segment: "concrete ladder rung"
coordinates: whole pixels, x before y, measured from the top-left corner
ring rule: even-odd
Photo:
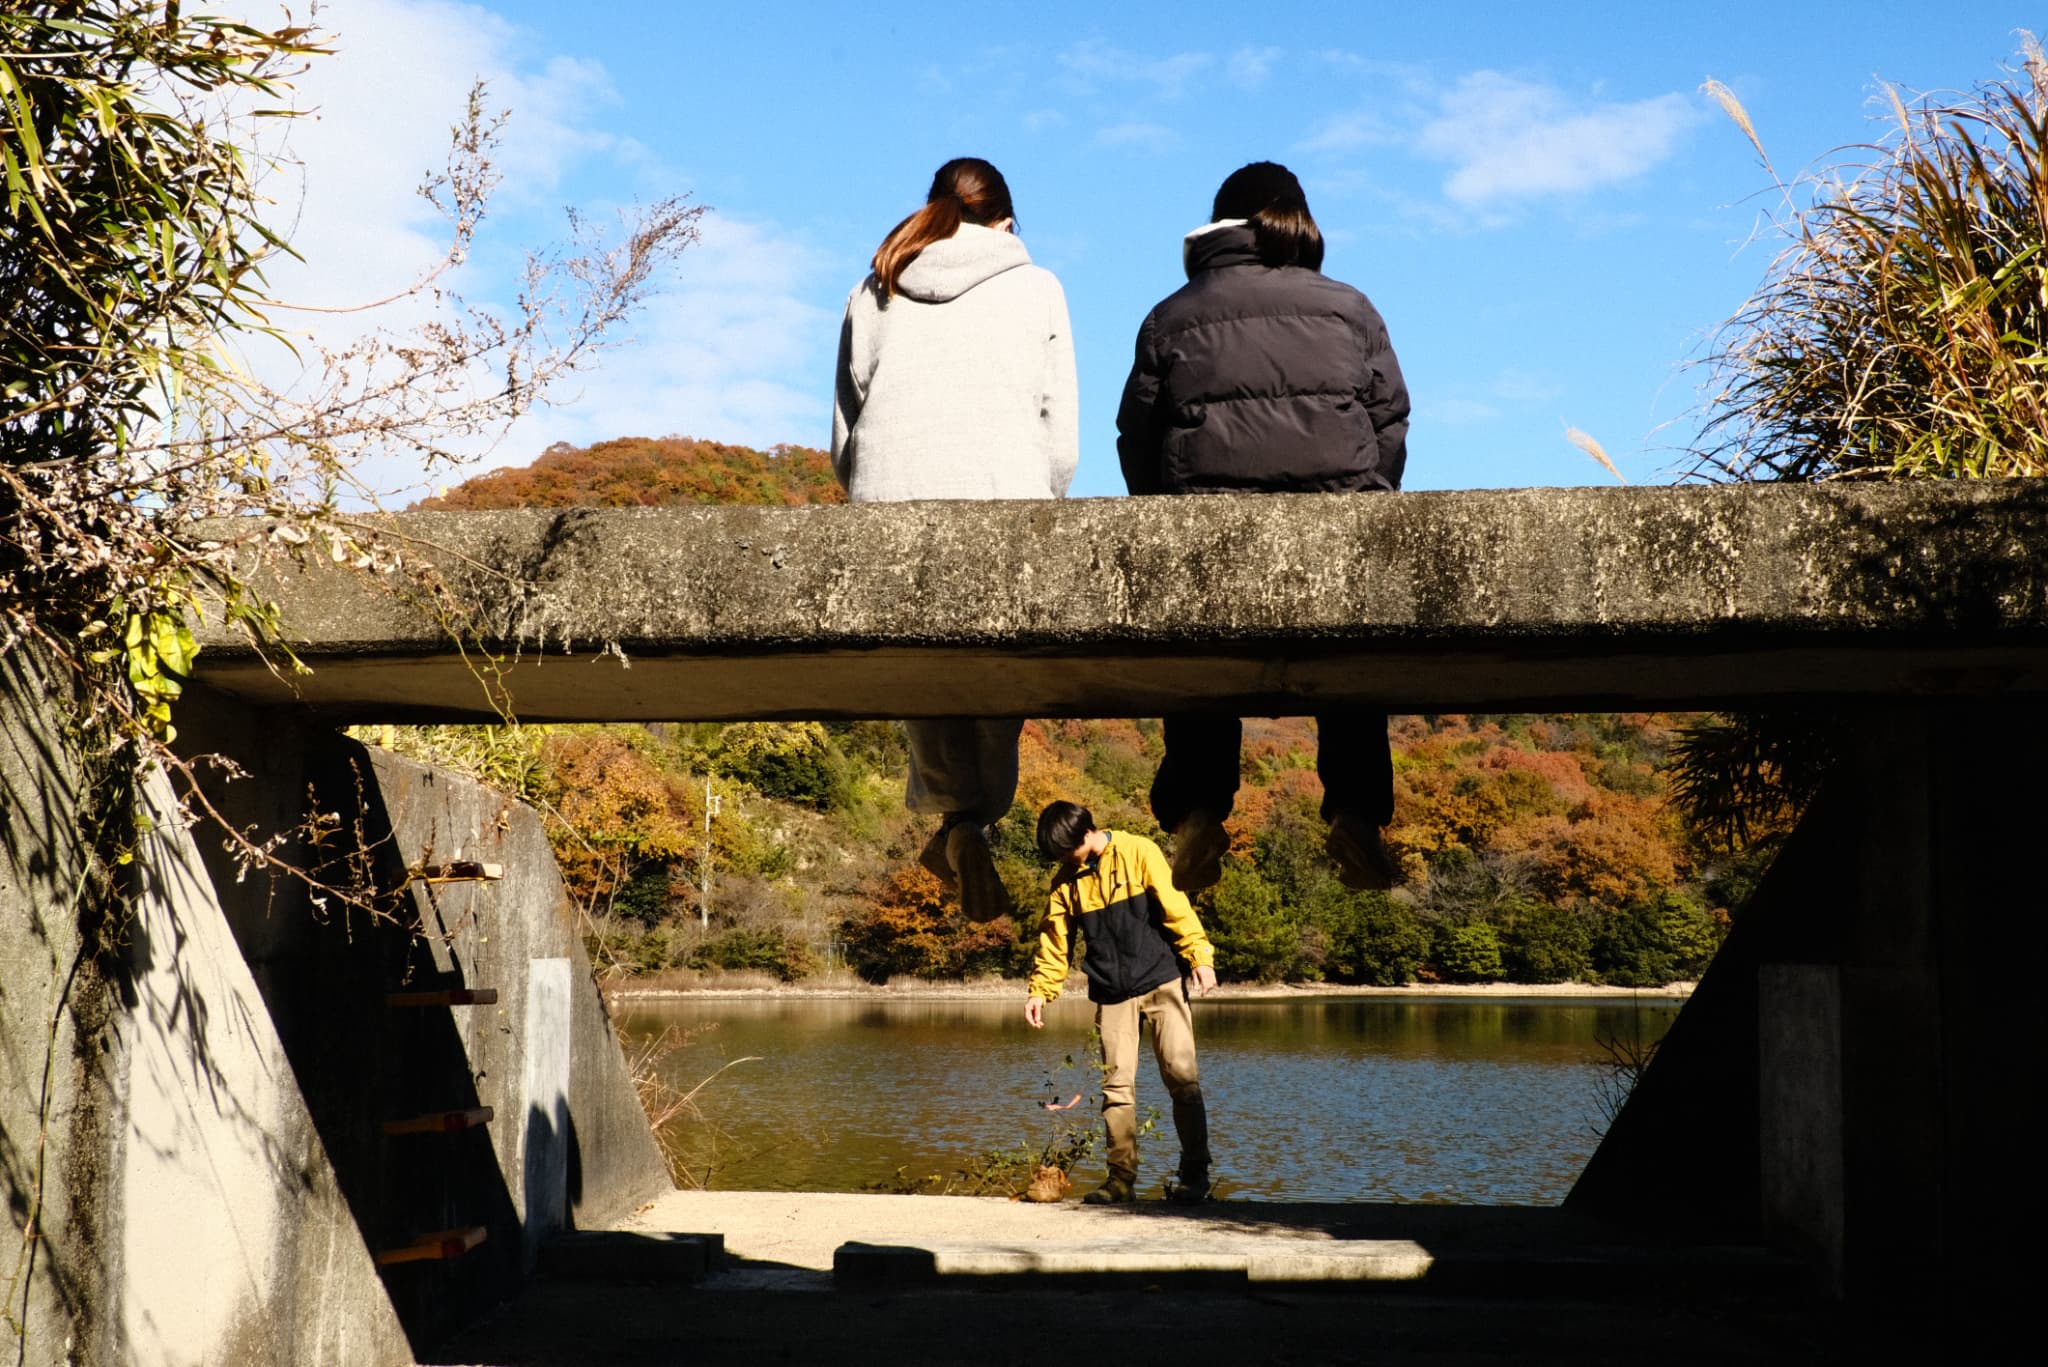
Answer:
[[[479,1127],[491,1122],[494,1112],[491,1106],[478,1106],[469,1108],[432,1112],[404,1119],[388,1121],[383,1124],[383,1132],[388,1135],[450,1132]]]
[[[460,988],[452,989],[387,993],[386,1006],[394,1008],[470,1005],[492,1005],[498,1001],[498,991],[494,988]]]
[[[462,1256],[486,1240],[488,1233],[484,1226],[470,1226],[421,1235],[412,1244],[380,1251],[375,1256],[376,1264],[382,1266],[417,1261],[450,1259]]]
[[[411,880],[432,883],[468,881],[496,881],[502,878],[503,868],[502,864],[461,860],[438,864],[426,864],[410,871]]]

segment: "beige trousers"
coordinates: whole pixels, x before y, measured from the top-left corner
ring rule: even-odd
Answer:
[[[1206,1176],[1210,1163],[1206,1109],[1200,1085],[1190,1006],[1185,981],[1178,979],[1137,997],[1112,1005],[1097,1005],[1096,1018],[1105,1064],[1102,1107],[1108,1138],[1107,1164],[1112,1174],[1134,1182],[1138,1168],[1135,1084],[1141,1022],[1150,1022],[1155,1056],[1163,1082],[1171,1098],[1174,1128],[1181,1147],[1180,1176],[1190,1181]]]

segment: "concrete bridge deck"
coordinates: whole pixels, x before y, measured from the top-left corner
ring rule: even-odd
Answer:
[[[281,679],[224,633],[207,641],[200,681],[249,703],[299,705],[325,721],[492,719],[494,702],[526,720],[699,720],[987,715],[1147,715],[1196,705],[1275,715],[1357,700],[1405,711],[1741,706],[1800,696],[1919,698],[2048,690],[2048,491],[2035,481],[1941,485],[1631,488],[885,505],[786,509],[730,507],[401,514],[382,525],[410,559],[382,581],[274,560],[264,577],[314,674]]]

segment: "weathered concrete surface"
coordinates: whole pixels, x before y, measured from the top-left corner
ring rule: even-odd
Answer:
[[[0,922],[0,1175],[8,1205],[4,1328],[11,1355],[42,1364],[75,1347],[82,1355],[104,1347],[103,1329],[118,1304],[117,1272],[101,1233],[109,1218],[108,1170],[117,1122],[113,1017],[118,993],[93,949],[93,933],[109,913],[106,891],[89,877],[91,836],[84,816],[84,771],[79,756],[49,719],[63,703],[20,648],[0,657]],[[20,1236],[31,1217],[40,1235],[32,1244]]]
[[[1567,1207],[1679,1237],[1707,1237],[1760,1224],[1825,1268],[1842,1294],[1862,1307],[1909,1303],[1958,1328],[1990,1323],[2030,1305],[2040,1263],[2034,1206],[2014,1193],[2036,1162],[2031,1127],[2020,1119],[2048,1108],[2041,1058],[2048,1049],[2048,1023],[2018,977],[2027,961],[2013,946],[2048,914],[2048,888],[2025,856],[2038,822],[2012,781],[2048,766],[2048,738],[2029,712],[1925,706],[1871,712],[1735,927],[1568,1198]]]
[[[525,1298],[439,1348],[435,1362],[600,1367],[678,1362],[1043,1363],[1111,1347],[1135,1359],[1198,1363],[1510,1363],[1831,1362],[1839,1328],[1785,1260],[1758,1251],[1674,1248],[1624,1235],[1556,1209],[1223,1202],[1187,1208],[1152,1200],[1125,1207],[1035,1206],[995,1199],[746,1192],[676,1192],[628,1221],[660,1259],[658,1237],[692,1229],[719,1232],[727,1255],[719,1270],[687,1287],[620,1264],[612,1282],[542,1280]],[[1316,1280],[1334,1271],[1382,1271],[1400,1280]]]
[[[546,836],[531,809],[473,783],[287,720],[251,714],[196,689],[181,713],[181,744],[234,756],[249,776],[208,789],[228,820],[286,832],[315,817],[330,833],[319,852],[291,843],[283,852],[326,879],[374,890],[386,913],[375,921],[333,905],[316,909],[298,883],[255,875],[239,881],[225,853],[212,853],[214,881],[329,1151],[355,1219],[373,1249],[398,1247],[434,1230],[483,1225],[488,1239],[462,1258],[386,1266],[383,1283],[416,1350],[520,1288],[552,1228],[601,1226],[671,1185],[597,994]],[[489,1125],[451,1133],[385,1135],[383,1121],[489,1105]],[[500,881],[431,883],[408,879],[408,870],[458,859],[500,864]],[[388,992],[494,988],[495,1004],[393,1008]],[[538,979],[556,990],[537,1005],[530,987]]]
[[[254,983],[228,931],[189,834],[175,821],[161,776],[144,785],[145,833],[125,818],[127,791],[117,784],[88,802],[82,769],[51,701],[18,652],[0,664],[0,782],[6,858],[0,865],[0,1166],[17,1226],[34,1210],[40,1237],[9,1248],[8,1327],[19,1361],[145,1364],[405,1364],[412,1356],[344,1200]],[[104,851],[121,845],[134,855],[118,881],[87,869],[96,812],[113,820]]]
[[[121,1274],[119,1361],[155,1364],[406,1364],[412,1355],[298,1088],[277,1033],[223,916],[191,835],[180,826],[167,782],[157,774],[142,796],[155,829],[136,844],[142,888],[126,938],[130,963],[119,1135],[118,1215],[107,1230]]]
[[[298,701],[329,719],[488,717],[496,699],[526,720],[1150,714],[1191,705],[1270,713],[1309,711],[1331,700],[1368,700],[1399,710],[1751,704],[1800,695],[1977,696],[2048,689],[2048,490],[2038,480],[1958,484],[1537,490],[875,505],[807,509],[703,508],[404,514],[388,523],[412,561],[377,587],[335,569],[278,567],[268,582],[315,673],[283,682],[221,634],[209,640],[200,675],[212,687],[253,700]],[[494,659],[449,645],[448,622],[466,621]],[[434,562],[447,593],[429,596],[420,560]]]

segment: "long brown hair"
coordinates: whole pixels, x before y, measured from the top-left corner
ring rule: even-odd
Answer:
[[[999,171],[986,160],[969,157],[950,160],[937,170],[925,205],[896,225],[879,245],[871,265],[884,303],[895,295],[901,274],[929,244],[953,236],[963,221],[984,226],[1015,217],[1008,185]]]
[[[1284,166],[1271,162],[1254,162],[1232,173],[1218,190],[1212,212],[1213,219],[1245,219],[1253,229],[1259,258],[1266,266],[1299,266],[1319,272],[1324,255],[1324,243],[1297,178]]]

